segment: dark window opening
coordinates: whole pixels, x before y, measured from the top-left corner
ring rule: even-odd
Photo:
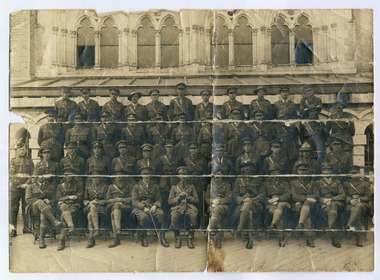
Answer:
[[[368,126],[365,131],[366,138],[365,155],[365,166],[368,171],[373,171],[374,163],[374,141],[373,126],[372,124]]]
[[[285,21],[282,17],[278,17],[276,23],[272,28],[271,33],[271,50],[272,64],[277,65],[286,64],[290,64],[289,41],[289,28],[285,25]]]
[[[77,66],[80,67],[93,67],[95,63],[95,46],[77,46],[77,51],[78,57]]]

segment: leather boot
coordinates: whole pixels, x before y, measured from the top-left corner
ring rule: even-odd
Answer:
[[[188,237],[187,241],[187,245],[189,249],[193,249],[194,247],[193,241],[193,237]]]
[[[314,248],[315,246],[315,245],[312,238],[310,238],[310,237],[306,239],[306,245],[309,247]]]
[[[248,241],[246,245],[247,250],[248,249],[252,249],[253,247],[253,235],[250,231],[248,234]]]
[[[334,239],[332,239],[332,245],[337,248],[341,248],[341,245],[338,240]]]
[[[176,241],[175,248],[181,248],[181,238],[178,236],[176,236]]]
[[[39,244],[39,248],[42,249],[46,248],[46,243],[44,238],[42,237],[40,237]]]
[[[86,244],[86,248],[93,248],[95,245],[95,239],[92,237],[90,237],[88,243]]]
[[[93,235],[93,238],[96,238],[100,236],[100,234],[99,229],[96,229]]]
[[[163,231],[161,231],[160,234],[160,243],[161,243],[163,247],[169,247],[169,243],[167,241],[165,236],[165,232]]]
[[[75,234],[76,231],[74,226],[70,226],[69,229],[68,234]]]
[[[216,245],[217,248],[221,248],[222,247],[221,240],[221,234],[222,233],[218,232],[215,237]]]
[[[356,238],[356,246],[361,247],[363,247],[362,238],[362,233],[357,233]]]
[[[65,246],[65,240],[64,239],[60,239],[60,243],[57,248],[57,251],[61,251],[64,250]]]
[[[10,233],[10,237],[13,238],[11,237],[16,237],[17,235],[17,230],[14,228],[13,228]]]
[[[144,230],[142,233],[142,237],[141,244],[143,247],[148,247],[149,244],[147,234]]]
[[[279,239],[278,243],[279,247],[285,247],[284,237],[279,237]]]
[[[113,241],[109,246],[108,244],[108,248],[113,248],[119,245],[120,245],[120,239],[117,235],[116,237],[114,237]]]

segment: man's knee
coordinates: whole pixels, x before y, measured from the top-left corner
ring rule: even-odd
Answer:
[[[148,221],[148,215],[144,212],[140,212],[137,216],[140,223],[140,225],[146,225]]]
[[[68,211],[69,209],[68,205],[65,203],[61,203],[59,207],[60,207],[61,212]]]

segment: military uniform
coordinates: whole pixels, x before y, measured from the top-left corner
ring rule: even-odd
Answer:
[[[179,113],[185,113],[187,117],[190,121],[194,119],[194,107],[192,102],[189,98],[185,97],[176,97],[170,101],[169,108],[169,116],[171,120],[177,120],[177,118]]]
[[[128,156],[129,155],[136,158],[140,158],[141,156],[141,145],[146,142],[146,136],[143,128],[140,126],[136,124],[127,124],[122,130],[121,135],[121,139],[127,141],[128,152]]]
[[[121,172],[126,175],[132,175],[136,174],[136,159],[133,157],[128,155],[122,156],[124,155],[120,155],[119,157],[113,159],[111,164],[111,168],[112,174],[114,174],[118,172]]]
[[[245,153],[242,154],[237,157],[235,166],[236,174],[240,174],[240,169],[243,164],[248,161],[252,162],[253,166],[253,172],[256,174],[261,174],[262,170],[262,168],[260,158],[251,151],[249,154]]]
[[[89,99],[88,101],[84,100],[78,103],[78,106],[77,111],[80,112],[83,116],[85,121],[90,122],[94,122],[99,121],[100,106],[99,105],[95,100]]]
[[[68,155],[61,159],[60,164],[60,170],[71,169],[73,170],[74,174],[79,175],[83,175],[85,172],[86,165],[85,163],[85,159],[76,154],[72,156]]]
[[[57,113],[57,122],[67,122],[72,120],[73,116],[77,109],[77,104],[76,102],[69,99],[64,99],[66,100],[61,99],[63,100],[58,100],[55,104],[55,108],[54,108]]]
[[[67,142],[72,141],[77,143],[77,154],[82,157],[86,159],[90,157],[91,153],[90,149],[90,145],[93,140],[91,131],[90,127],[87,126],[83,124],[75,124],[73,128],[69,129],[66,134],[65,142]]]
[[[336,151],[332,151],[328,153],[327,153],[325,157],[324,162],[331,164],[333,171],[334,174],[344,174],[348,173],[349,168],[352,164],[352,157],[350,153],[346,151],[342,151],[338,152]]]
[[[309,118],[308,117],[307,114],[305,114],[307,111],[313,108],[317,108],[322,109],[322,100],[319,98],[315,96],[308,97],[304,96],[303,96],[300,102],[299,108],[299,112],[301,116],[305,119]]]
[[[287,119],[296,119],[297,117],[297,111],[295,103],[289,100],[282,100],[282,99],[274,103],[273,108],[273,113],[274,119],[283,119],[284,117]]]
[[[228,159],[224,157],[225,156],[219,158],[216,156],[214,156],[209,164],[209,170],[212,170],[213,173],[216,169],[221,169],[224,175],[231,175],[235,174],[235,168],[232,162]]]
[[[213,124],[211,123],[202,123],[202,126],[198,134],[198,143],[200,143],[200,151],[202,155],[207,159],[205,160],[210,160],[212,156],[213,138]]]
[[[157,112],[162,112],[165,121],[168,117],[167,108],[165,104],[159,101],[155,102],[156,101],[151,101],[153,102],[148,103],[145,108],[146,108],[148,116],[148,120],[154,120],[154,117]]]
[[[306,143],[305,142],[309,143],[312,149],[317,151],[318,153],[318,159],[320,162],[324,160],[323,159],[325,154],[327,138],[327,134],[325,126],[322,122],[310,121],[306,122],[304,122],[300,127],[300,131],[299,136],[302,143]]]
[[[234,102],[230,100],[225,102],[224,102],[221,108],[221,117],[222,119],[226,119],[230,118],[232,108],[233,109],[238,108],[241,110],[243,118],[244,116],[244,104],[236,100]]]
[[[266,120],[270,120],[273,119],[272,106],[272,104],[267,99],[261,98],[263,99],[258,99],[252,100],[252,101],[249,107],[249,117],[251,120],[253,116],[255,111],[260,110],[263,112],[265,121]]]
[[[204,103],[206,102],[202,102],[198,104],[197,104],[195,108],[195,115],[194,119],[197,121],[204,119],[208,114],[206,113],[209,111],[213,112],[214,110],[214,104],[210,102]]]
[[[175,142],[175,147],[176,153],[182,157],[186,156],[186,148],[188,143],[195,140],[195,136],[193,128],[191,124],[187,124],[183,123],[184,124],[180,124],[172,130],[171,139],[171,140]]]
[[[140,104],[133,104],[133,103],[126,106],[125,111],[127,115],[130,114],[136,114],[137,116],[137,120],[140,121],[146,121],[148,118],[148,114],[146,110],[145,106],[144,106]]]
[[[58,123],[47,123],[43,125],[42,125],[39,130],[37,140],[37,142],[40,147],[44,146],[48,146],[51,150],[51,159],[57,162],[59,162],[63,156],[63,142],[64,138],[62,124]]]
[[[98,158],[94,156],[92,156],[87,160],[86,165],[86,174],[92,175],[96,175],[98,174],[102,175],[106,175],[110,174],[109,165],[109,159],[105,156],[99,156]]]
[[[38,174],[36,173],[38,172],[42,174],[40,175],[58,175],[60,171],[59,168],[59,164],[56,162],[50,159],[48,160],[40,160],[42,161],[36,163],[34,171],[34,175]],[[51,178],[46,178],[47,181],[55,186],[56,182],[56,177],[49,177]]]
[[[240,142],[244,137],[248,136],[247,134],[248,128],[246,124],[242,122],[234,122],[230,123],[227,123],[224,129],[223,139],[222,142],[225,143],[226,147],[226,156],[231,158],[234,162],[236,158],[236,157],[240,155],[241,151],[241,147]]]
[[[281,175],[282,174],[287,174],[288,172],[288,164],[289,166],[288,160],[280,155],[277,156],[273,154],[271,154],[264,159],[263,164],[263,168],[264,174],[270,175],[270,170],[278,169]]]
[[[148,142],[152,144],[153,145],[153,149],[152,154],[153,159],[157,159],[165,153],[165,149],[164,146],[165,142],[169,139],[171,132],[169,125],[164,123],[159,123],[152,125],[148,130]]]
[[[107,111],[111,114],[110,119],[110,121],[115,122],[120,122],[124,121],[125,112],[125,108],[123,104],[120,102],[116,100],[115,101],[111,100],[104,104],[102,110]]]
[[[116,143],[119,139],[119,135],[118,130],[115,124],[105,123],[101,123],[98,125],[93,129],[94,133],[93,139],[102,142],[103,146],[103,151],[104,155],[111,159],[117,156],[116,146]]]
[[[298,147],[297,145],[299,132],[295,124],[291,124],[288,126],[284,123],[280,122],[276,122],[278,123],[273,124],[272,128],[273,134],[273,138],[282,141],[281,152],[280,150],[281,157],[284,157],[289,160],[290,168],[288,168],[288,172],[291,172],[293,166],[298,156]]]

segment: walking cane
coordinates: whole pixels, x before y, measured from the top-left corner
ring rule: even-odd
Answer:
[[[158,238],[160,239],[160,237],[156,226],[155,223],[152,213],[150,211],[148,212],[151,218],[154,228]]]

